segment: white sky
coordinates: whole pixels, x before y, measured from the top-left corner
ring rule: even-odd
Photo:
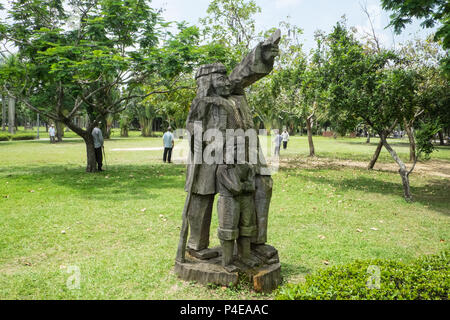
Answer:
[[[256,0],[257,5],[261,6],[262,12],[255,17],[258,31],[266,30],[272,27],[277,27],[280,21],[286,20],[289,15],[289,22],[304,29],[303,40],[305,50],[308,51],[314,47],[314,32],[319,29],[328,33],[336,23],[345,14],[348,20],[348,25],[356,27],[359,31],[370,30],[369,22],[359,3],[366,3],[371,15],[377,35],[384,46],[391,48],[394,42],[398,44],[413,38],[415,34],[423,39],[435,29],[422,29],[419,21],[409,25],[399,36],[394,36],[392,31],[384,28],[389,24],[389,13],[382,10],[379,0]],[[165,9],[163,16],[170,21],[180,21],[184,20],[191,24],[198,24],[198,19],[206,16],[206,10],[210,0],[152,0],[152,7]]]

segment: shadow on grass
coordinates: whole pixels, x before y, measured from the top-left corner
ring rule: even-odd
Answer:
[[[357,189],[364,190],[365,192],[372,193],[396,195],[403,200],[403,188],[399,174],[392,172],[385,172],[394,175],[398,178],[398,182],[391,182],[379,179],[374,176],[366,176],[369,174],[367,170],[356,168],[352,169],[361,172],[361,175],[355,178],[329,177],[324,177],[320,171],[325,169],[330,170],[341,170],[344,168],[334,168],[326,167],[322,168],[306,169],[310,172],[318,172],[317,176],[313,176],[304,174],[296,168],[282,168],[281,171],[286,172],[295,172],[295,176],[305,181],[309,181],[320,184],[329,184],[333,186],[337,192],[346,192]],[[412,182],[410,186],[413,197],[413,202],[420,203],[431,208],[433,210],[450,217],[450,201],[448,197],[448,191],[450,188],[450,181],[443,179],[429,179],[426,184],[420,186],[416,186]]]
[[[354,141],[344,140],[338,141],[339,143],[351,145],[368,146],[376,148],[379,142],[378,137],[377,140],[367,143],[364,141]],[[404,142],[395,141],[395,142],[388,139],[388,143],[393,147],[401,147],[408,148],[408,153],[409,151],[409,143],[406,139]],[[437,150],[450,150],[450,146],[446,145],[442,146],[438,144],[435,144],[436,151]]]
[[[50,140],[27,140],[7,141],[2,141],[0,142],[0,146],[14,145],[20,143],[30,143],[42,145],[52,145],[56,146],[60,145],[77,144],[84,143],[81,137],[78,137],[74,138],[67,138],[60,142],[57,142],[53,144],[50,143]]]
[[[311,269],[305,266],[292,264],[281,261],[282,269],[281,269],[283,280],[285,284],[287,279],[293,276],[301,275],[305,275],[311,273],[312,271]]]
[[[31,167],[15,167],[11,169],[0,168],[0,178],[7,179],[10,185],[26,186],[28,188],[40,186],[50,186],[52,189],[60,186],[66,189],[72,189],[73,195],[94,199],[122,200],[137,199],[146,199],[160,197],[153,191],[165,189],[178,189],[183,192],[185,177],[185,167],[180,165],[147,164],[149,165],[122,165],[108,166],[108,171],[93,173],[85,173],[84,167],[76,166],[64,166],[52,165]],[[173,193],[172,191],[166,191],[167,195]]]

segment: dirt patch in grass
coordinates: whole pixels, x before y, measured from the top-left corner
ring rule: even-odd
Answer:
[[[343,160],[324,158],[307,158],[295,157],[297,158],[284,159],[280,159],[280,168],[335,168],[339,167],[354,168],[359,168],[366,169],[369,162],[348,160]],[[417,173],[432,176],[436,176],[446,178],[450,178],[450,162],[438,160],[429,160],[431,161],[417,163],[413,173]],[[398,172],[399,166],[395,163],[376,163],[374,170],[377,171]],[[406,167],[411,168],[412,164],[410,162]]]

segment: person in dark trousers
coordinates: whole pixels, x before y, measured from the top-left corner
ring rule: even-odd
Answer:
[[[174,143],[174,137],[172,133],[172,128],[170,127],[168,127],[167,132],[164,133],[163,138],[164,148],[163,161],[165,164],[167,159],[168,163],[171,163],[172,149],[173,151]]]
[[[92,132],[92,134],[94,142],[95,154],[96,160],[98,167],[98,171],[104,171],[102,168],[103,157],[102,154],[102,150],[104,143],[104,141],[101,129],[99,127],[100,123],[96,125]]]
[[[277,131],[277,132],[273,141],[275,146],[274,152],[274,156],[280,156],[280,148],[282,140],[283,140],[282,135],[279,134],[278,130],[274,130]]]
[[[56,133],[54,125],[52,124],[48,132],[49,133],[50,143],[55,143],[56,141],[55,142],[55,137]]]
[[[283,133],[282,133],[283,149],[285,150],[287,149],[287,145],[289,140],[289,135],[286,129],[285,129]]]

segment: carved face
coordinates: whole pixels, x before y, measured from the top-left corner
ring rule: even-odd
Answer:
[[[230,96],[231,92],[231,83],[227,76],[224,74],[216,73],[212,75],[212,84],[215,90],[216,94],[217,94],[224,97]]]

